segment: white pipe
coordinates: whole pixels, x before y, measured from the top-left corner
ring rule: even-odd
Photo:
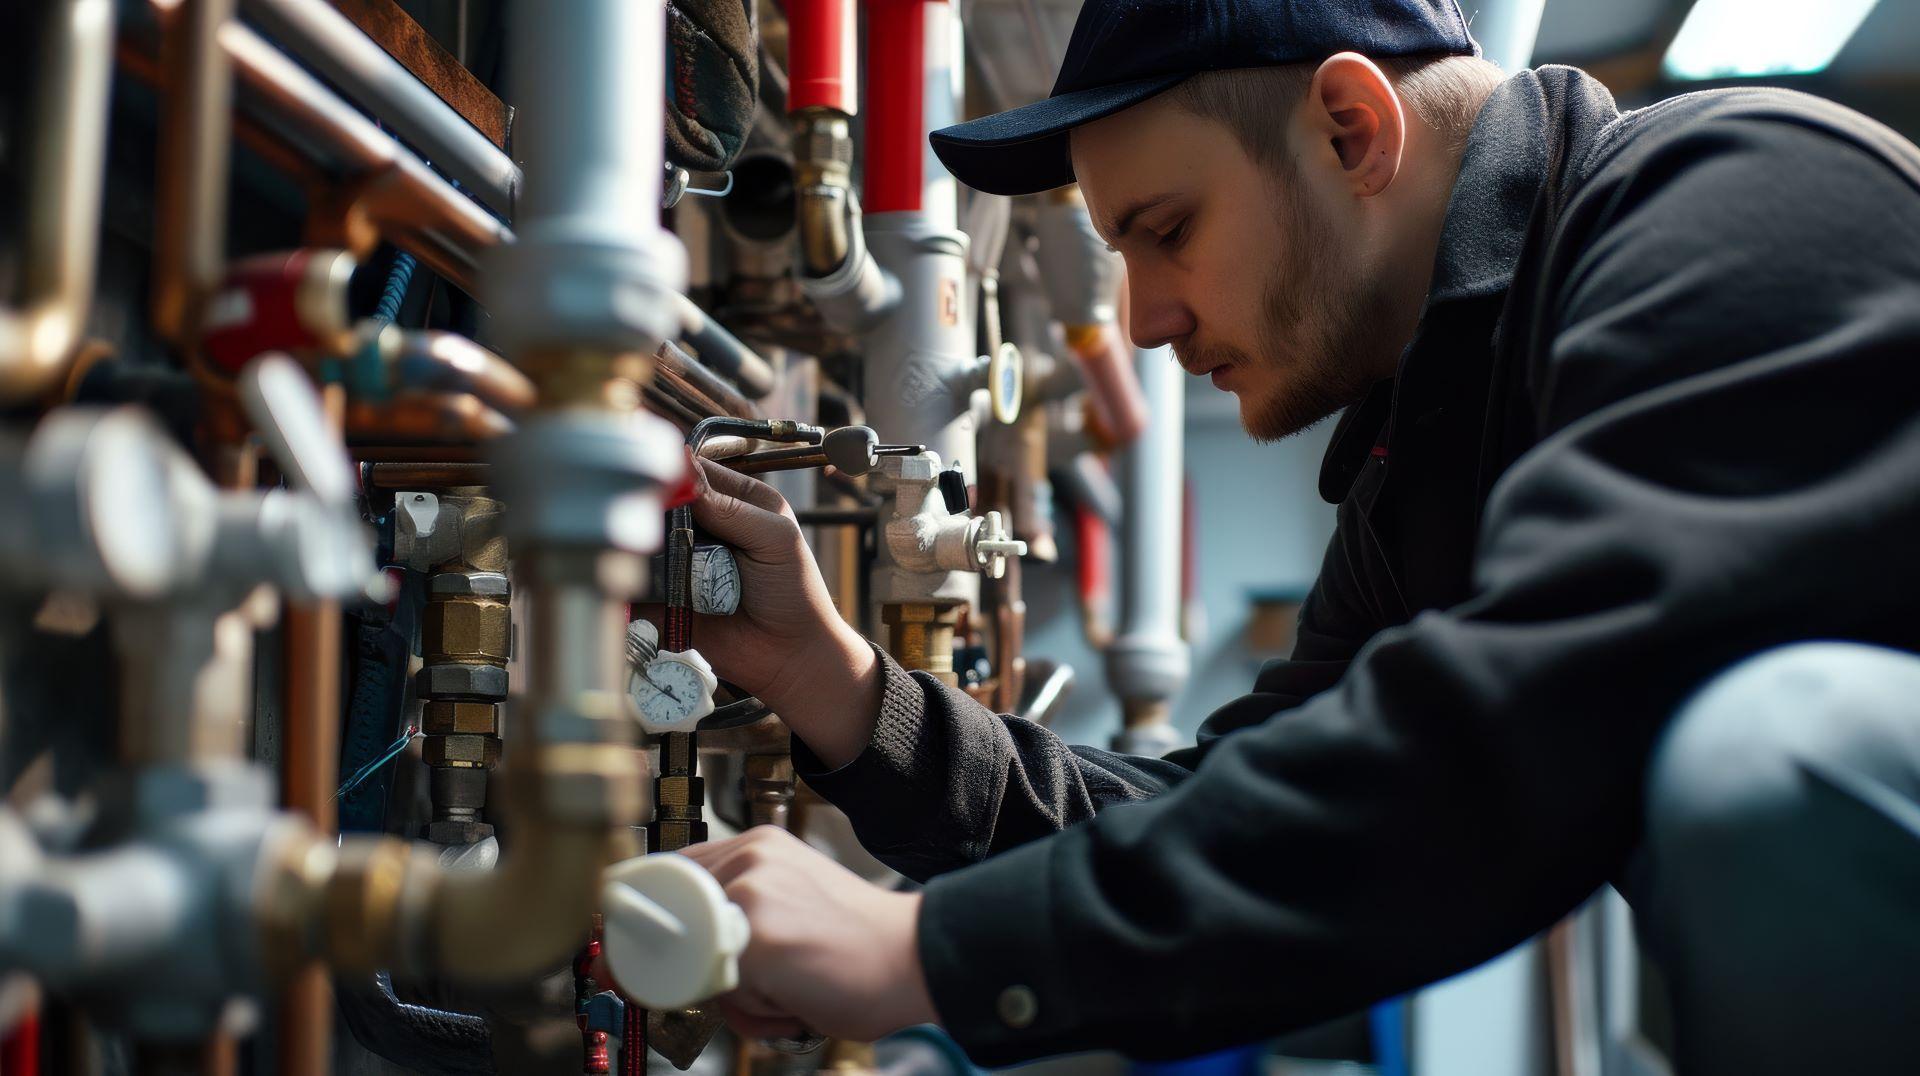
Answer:
[[[1129,721],[1115,741],[1116,749],[1138,754],[1161,754],[1177,745],[1178,736],[1166,722],[1168,707],[1188,678],[1189,652],[1180,633],[1184,483],[1183,448],[1184,375],[1165,347],[1135,351],[1137,371],[1152,414],[1145,434],[1122,454],[1120,479],[1124,500],[1120,545],[1121,624],[1119,634],[1107,650],[1107,674],[1114,693],[1122,700]]]

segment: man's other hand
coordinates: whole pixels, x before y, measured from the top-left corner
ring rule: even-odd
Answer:
[[[705,459],[697,467],[698,498],[693,507],[695,521],[716,539],[734,549],[741,576],[741,607],[733,616],[701,616],[695,630],[696,646],[719,676],[760,697],[829,766],[838,767],[858,756],[868,743],[879,708],[879,680],[876,656],[863,638],[839,616],[789,505],[771,486]]]
[[[869,1042],[904,1026],[937,1021],[916,948],[920,895],[890,892],[870,884],[784,830],[763,825],[734,838],[691,846],[681,852],[710,871],[748,918],[752,935],[740,963],[740,987],[716,1000],[735,1032],[752,1037],[802,1037],[808,1032]]]

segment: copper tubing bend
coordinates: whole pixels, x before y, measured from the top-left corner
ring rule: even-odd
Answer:
[[[113,0],[65,0],[48,6],[48,35],[41,51],[44,63],[34,102],[32,141],[24,157],[31,166],[24,292],[18,303],[0,308],[0,403],[17,403],[42,398],[59,386],[80,339],[94,289],[114,42]]]

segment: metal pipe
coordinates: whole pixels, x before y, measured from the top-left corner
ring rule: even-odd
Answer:
[[[696,418],[704,418],[713,415],[726,415],[739,418],[758,419],[762,417],[761,409],[696,359],[669,341],[663,343],[656,353],[655,381],[657,385],[671,385],[683,395],[690,393],[705,399],[700,401],[706,410]]]
[[[1154,411],[1145,435],[1125,452],[1121,465],[1124,503],[1120,544],[1122,606],[1120,632],[1106,650],[1107,676],[1124,709],[1124,729],[1114,740],[1116,749],[1136,754],[1161,755],[1178,744],[1178,736],[1169,723],[1171,702],[1187,679],[1189,660],[1187,646],[1181,636],[1181,549],[1184,478],[1182,457],[1184,374],[1163,348],[1136,350],[1136,368]]]
[[[356,177],[367,181],[360,202],[375,222],[402,234],[430,241],[443,254],[450,249],[475,258],[481,249],[512,241],[514,232],[432,171],[425,163],[253,31],[234,21],[220,28],[218,41],[240,82],[289,129],[316,140]]]
[[[392,128],[497,213],[511,217],[521,181],[520,170],[510,158],[338,10],[323,0],[245,0],[245,10],[282,44]]]
[[[42,73],[35,95],[32,141],[24,156],[32,170],[26,225],[25,287],[18,303],[0,310],[0,403],[18,403],[47,394],[61,382],[84,327],[93,292],[105,165],[114,32],[113,0],[66,0],[47,6],[47,38],[41,50]]]
[[[684,340],[695,348],[703,364],[718,375],[731,379],[743,394],[754,399],[763,399],[773,391],[774,377],[770,364],[685,296],[674,293],[673,300],[681,314]]]
[[[161,50],[162,109],[156,196],[157,207],[151,311],[157,334],[176,347],[192,353],[201,306],[223,279],[225,264],[226,207],[232,112],[232,67],[220,44],[220,33],[232,24],[233,0],[185,0],[163,16]]]

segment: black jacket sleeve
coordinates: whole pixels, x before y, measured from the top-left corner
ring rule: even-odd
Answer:
[[[1334,1015],[1464,969],[1541,930],[1616,873],[1638,839],[1641,771],[1663,723],[1689,692],[1720,669],[1768,647],[1814,636],[1920,642],[1894,606],[1920,590],[1911,536],[1920,532],[1920,197],[1891,167],[1840,139],[1790,123],[1723,119],[1653,143],[1602,168],[1562,218],[1536,362],[1539,443],[1500,478],[1485,509],[1470,601],[1382,632],[1361,650],[1338,684],[1286,716],[1217,740],[1191,776],[1150,801],[1115,803],[1083,823],[930,882],[919,927],[922,959],[942,1021],[982,1065],[1101,1046],[1148,1056],[1193,1053]],[[1092,798],[1053,821],[1081,820]]]
[[[829,772],[797,737],[791,745],[798,773],[814,791],[847,813],[864,847],[891,868],[920,881],[1086,820],[1109,805],[1142,801],[1167,790],[1189,775],[1222,736],[1272,718],[1337,682],[1355,652],[1377,627],[1344,555],[1346,533],[1335,533],[1321,574],[1303,606],[1293,656],[1264,664],[1252,692],[1220,707],[1201,728],[1196,745],[1162,759],[1127,756],[1066,742],[1034,722],[990,712],[968,696],[923,673],[908,673],[881,650],[882,702],[872,741],[856,760]]]

